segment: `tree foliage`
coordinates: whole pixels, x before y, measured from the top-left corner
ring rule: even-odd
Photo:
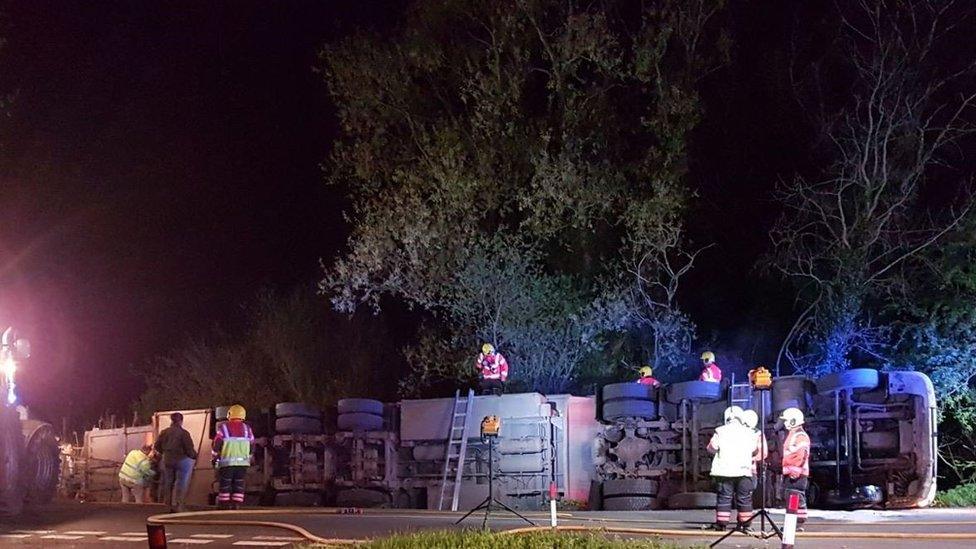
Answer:
[[[702,0],[653,2],[573,2],[549,0],[459,2],[417,2],[396,37],[361,35],[323,50],[323,71],[337,105],[342,135],[328,164],[329,181],[348,187],[354,205],[349,250],[327,273],[322,285],[339,311],[351,311],[361,304],[378,305],[381,296],[390,294],[433,313],[448,329],[441,343],[424,348],[448,353],[429,360],[455,360],[461,348],[472,349],[479,340],[492,340],[509,356],[514,376],[539,389],[564,390],[598,336],[617,326],[632,288],[617,277],[635,257],[657,256],[666,243],[681,247],[682,212],[689,196],[684,186],[688,135],[700,117],[697,81],[721,63],[727,47],[714,19],[723,2]],[[668,324],[684,332],[678,339],[690,338],[691,323]],[[681,317],[673,300],[668,314]],[[467,366],[458,363],[453,371],[462,374]],[[641,276],[657,276],[652,268]]]

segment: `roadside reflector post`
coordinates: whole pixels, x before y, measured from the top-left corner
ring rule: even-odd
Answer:
[[[784,522],[782,536],[782,542],[781,549],[794,549],[797,522],[797,512],[799,505],[799,501],[800,493],[791,489],[788,493],[788,502]]]
[[[551,527],[555,529],[557,526],[557,512],[556,514],[558,492],[557,487],[555,482],[550,482],[549,490],[550,512],[550,523]]]
[[[165,526],[162,524],[153,524],[147,523],[147,529],[149,549],[167,549],[167,542],[165,530]]]

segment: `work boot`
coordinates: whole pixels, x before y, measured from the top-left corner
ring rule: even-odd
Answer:
[[[722,523],[716,522],[717,523],[703,525],[702,529],[706,530],[721,531],[726,531],[726,523]]]

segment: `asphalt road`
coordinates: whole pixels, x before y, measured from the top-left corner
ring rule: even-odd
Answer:
[[[277,528],[213,523],[217,521],[268,521],[288,523],[305,529],[320,537],[341,540],[362,539],[409,531],[481,526],[483,514],[474,515],[459,527],[454,525],[460,514],[407,510],[365,510],[360,514],[339,514],[334,510],[272,509],[243,512],[208,512],[187,517],[204,524],[170,524],[165,527],[170,547],[238,548],[243,547],[287,547],[303,540],[297,532]],[[976,547],[976,509],[950,510],[827,512],[813,511],[806,533],[800,534],[796,546],[803,547],[894,549],[929,547],[949,548]],[[164,512],[163,506],[86,503],[60,503],[30,512],[17,519],[0,523],[0,547],[147,547],[146,518]],[[560,526],[585,526],[598,528],[649,529],[664,530],[692,535],[666,535],[683,544],[692,545],[712,542],[716,537],[708,532],[698,536],[701,525],[712,520],[711,511],[660,511],[656,512],[580,512],[560,513]],[[722,543],[724,547],[775,548],[780,544],[776,539],[762,541],[737,534]],[[496,510],[489,523],[493,529],[511,529],[527,525],[517,518]],[[926,536],[945,533],[969,535],[969,539],[931,539]],[[548,526],[548,515],[529,512],[528,517],[540,525]],[[902,539],[872,539],[868,536],[879,535],[903,535]],[[781,524],[783,511],[771,510],[774,520]],[[633,537],[639,534],[627,533],[621,536]],[[827,539],[812,536],[831,535]]]

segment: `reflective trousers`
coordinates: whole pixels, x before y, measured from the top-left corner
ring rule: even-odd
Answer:
[[[245,488],[245,478],[248,466],[223,466],[218,469],[219,479],[219,492],[217,498],[218,505],[222,504],[231,503],[241,504],[244,502]]]
[[[716,524],[723,525],[730,523],[733,500],[738,511],[737,516],[737,523],[741,525],[748,523],[753,511],[752,496],[755,486],[755,480],[750,476],[742,477],[712,477],[715,483],[717,495],[716,514]]]

